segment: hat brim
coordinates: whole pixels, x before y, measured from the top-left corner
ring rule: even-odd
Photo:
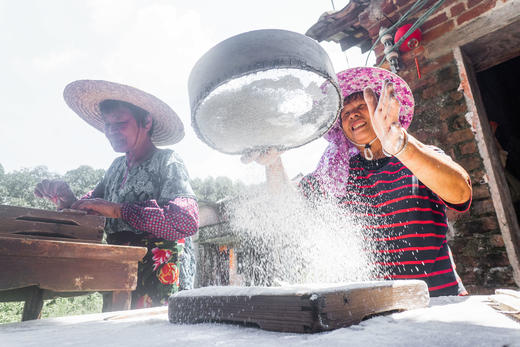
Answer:
[[[151,140],[155,145],[162,146],[171,145],[180,141],[184,136],[184,127],[182,122],[175,112],[165,103],[156,97],[133,87],[103,80],[80,80],[69,83],[65,88],[63,94],[65,100],[68,106],[77,114],[89,124],[100,131],[104,133],[104,124],[99,107],[100,103],[105,100],[118,100],[127,102],[139,107],[147,111],[154,121],[154,126]]]
[[[342,71],[337,74],[338,84],[342,93],[343,98],[357,92],[362,92],[366,87],[370,87],[380,96],[383,84],[387,80],[393,83],[394,87],[394,93],[400,103],[399,121],[405,129],[409,126],[413,118],[414,110],[414,100],[412,92],[407,83],[399,76],[385,69],[373,67],[357,67]],[[341,128],[341,119],[339,118],[324,136],[327,141],[337,143],[345,141],[343,131]]]
[[[399,76],[385,69],[374,67],[357,67],[342,71],[337,74],[338,82],[344,98],[356,92],[362,92],[366,87],[370,87],[379,95],[381,95],[383,84],[387,80],[393,83],[394,89],[394,94],[399,101],[401,106],[399,116],[399,121],[404,128],[408,128],[413,118],[414,106],[414,100],[412,91],[406,82]]]

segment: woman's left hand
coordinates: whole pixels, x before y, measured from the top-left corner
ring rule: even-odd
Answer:
[[[93,199],[85,199],[79,200],[72,204],[71,209],[85,210],[89,212],[93,212],[100,215],[110,218],[121,218],[121,204],[110,202],[106,200],[97,198]]]
[[[393,155],[397,153],[403,148],[406,134],[399,121],[399,116],[400,104],[394,93],[394,88],[391,82],[385,80],[378,103],[375,92],[369,87],[365,88],[364,93],[364,98],[368,108],[372,123],[373,128],[382,145],[383,149],[388,153]]]

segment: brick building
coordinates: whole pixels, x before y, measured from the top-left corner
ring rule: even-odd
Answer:
[[[446,0],[421,24],[422,38],[419,46],[399,56],[399,75],[408,82],[413,91],[416,103],[415,116],[409,131],[421,141],[438,146],[448,153],[470,173],[473,186],[473,202],[469,212],[450,219],[452,233],[449,240],[459,272],[466,286],[473,293],[483,293],[497,287],[520,286],[520,229],[515,204],[520,206],[515,182],[520,178],[520,119],[520,102],[518,82],[520,78],[520,0]],[[323,14],[306,34],[319,41],[335,41],[345,50],[356,45],[366,52],[378,38],[381,27],[391,28],[418,0],[351,0],[347,6],[339,11]],[[413,23],[439,1],[430,0],[423,8],[409,16],[403,23]],[[378,63],[384,59],[383,44],[374,46]],[[504,167],[500,160],[500,153],[505,154],[504,149],[509,154]],[[382,67],[390,68],[386,61]]]

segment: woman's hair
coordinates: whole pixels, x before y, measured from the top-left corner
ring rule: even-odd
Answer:
[[[128,109],[136,121],[139,127],[144,127],[146,124],[146,118],[149,114],[149,112],[139,107],[127,102],[119,100],[106,99],[99,103],[99,108],[102,114],[110,113],[122,107]],[[152,121],[152,126],[149,132],[150,137],[152,135],[153,125],[153,118]]]
[[[110,113],[120,108],[127,108],[130,112],[137,122],[139,126],[143,127],[146,123],[146,116],[150,113],[145,110],[139,107],[127,102],[116,100],[107,99],[100,102],[99,107],[102,114]]]
[[[364,100],[364,96],[363,91],[358,91],[346,96],[344,99],[344,104],[350,103],[350,102],[358,100]]]

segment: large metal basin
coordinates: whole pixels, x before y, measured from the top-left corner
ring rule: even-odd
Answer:
[[[193,68],[190,75],[188,85],[191,109],[192,125],[200,139],[215,149],[225,153],[236,154],[273,147],[284,150],[300,146],[320,137],[332,126],[338,115],[342,105],[341,95],[330,59],[322,47],[309,37],[298,33],[282,30],[257,30],[237,35],[219,43],[202,56]]]

